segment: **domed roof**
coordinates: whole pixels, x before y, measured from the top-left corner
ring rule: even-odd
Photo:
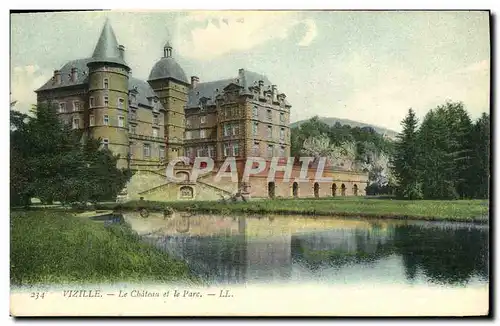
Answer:
[[[157,62],[153,67],[150,73],[148,80],[153,80],[170,78],[185,83],[189,83],[187,79],[186,75],[184,71],[178,63],[171,57],[164,57]]]
[[[172,47],[169,41],[164,45],[164,51],[163,56],[153,67],[150,73],[148,80],[152,81],[153,80],[170,78],[181,82],[189,84],[185,72],[172,56]]]

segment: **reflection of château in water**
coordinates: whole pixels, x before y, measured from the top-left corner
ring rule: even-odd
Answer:
[[[204,236],[198,235],[168,235],[152,240],[156,245],[172,255],[186,261],[195,273],[211,281],[218,283],[243,283],[251,280],[255,281],[273,279],[288,279],[291,274],[291,234],[285,234],[276,238],[255,239],[249,239],[246,232],[247,224],[246,217],[241,216],[237,218],[238,232],[227,236],[221,235]]]
[[[394,229],[382,230],[375,228],[354,228],[341,229],[329,230],[303,235],[294,236],[294,241],[311,250],[334,250],[347,253],[363,251],[363,252],[372,253],[376,252],[381,246],[389,242],[394,237]]]
[[[217,218],[205,216],[199,219],[203,224],[192,226],[191,230],[185,233],[169,230],[158,236],[148,239],[173,256],[185,260],[196,274],[212,283],[247,283],[276,281],[293,282],[306,278],[312,280],[326,276],[332,281],[342,281],[342,276],[353,272],[361,278],[376,273],[376,277],[392,282],[392,277],[397,274],[400,281],[413,283],[415,280],[443,284],[465,284],[473,279],[488,280],[488,229],[468,225],[460,227],[441,223],[386,222],[378,223],[344,220],[298,219],[294,221],[289,217],[270,219],[266,218],[224,217]],[[375,272],[376,266],[397,270],[396,274]]]

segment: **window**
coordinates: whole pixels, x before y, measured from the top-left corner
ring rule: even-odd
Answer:
[[[157,99],[155,99],[154,102],[153,107],[153,111],[158,112],[159,110],[159,104]]]
[[[129,132],[132,134],[136,134],[136,126],[134,125],[129,125]]]
[[[186,122],[186,127],[191,127],[191,119],[187,118],[186,117],[185,124]]]
[[[153,128],[152,131],[152,133],[153,137],[157,138],[158,136],[158,130],[157,128]]]
[[[281,146],[279,149],[279,156],[281,157],[285,157],[285,147]]]
[[[165,146],[160,146],[159,149],[159,157],[160,159],[164,159],[165,157]]]
[[[200,138],[206,138],[205,130],[203,129],[201,130],[200,131]]]
[[[202,147],[198,147],[197,150],[196,156],[199,157],[203,157],[203,149]]]
[[[106,95],[104,98],[104,106],[108,106],[109,104],[109,99]]]
[[[205,124],[206,122],[206,116],[201,116],[200,119],[200,124]]]
[[[233,156],[239,156],[239,144],[237,143],[236,142],[233,146]]]
[[[133,120],[137,120],[137,114],[136,110],[132,110],[130,115],[130,119]]]
[[[268,157],[272,157],[273,155],[273,145],[268,145],[267,150],[267,155]]]
[[[118,101],[118,108],[120,109],[124,109],[124,100],[123,98],[119,98]]]
[[[232,127],[232,134],[236,136],[237,135],[239,135],[239,124],[234,124]]]
[[[150,144],[144,144],[143,150],[143,154],[144,158],[149,158],[151,155],[151,149]]]
[[[186,186],[184,186],[180,188],[180,197],[183,198],[193,198],[193,194],[194,192],[192,187]]]
[[[185,136],[186,139],[189,140],[192,138],[192,132],[190,131],[186,131]]]
[[[110,149],[108,148],[109,142],[109,140],[105,138],[105,139],[102,140],[102,147],[105,149]]]
[[[256,118],[258,117],[258,108],[259,107],[255,106],[253,108],[253,117]]]
[[[90,115],[89,118],[89,126],[94,126],[95,124],[95,117],[94,115]]]
[[[230,124],[224,124],[224,136],[229,136],[230,134],[230,126],[231,128]]]
[[[252,149],[252,154],[255,156],[260,156],[260,146],[258,142],[254,142]]]
[[[229,156],[230,150],[230,145],[228,144],[224,144],[224,155],[225,157]]]
[[[95,98],[91,97],[90,96],[89,103],[90,108],[93,108],[95,105],[94,99]]]
[[[73,118],[72,128],[74,129],[78,129],[79,127],[79,118]]]
[[[79,111],[80,109],[80,102],[78,101],[73,101],[73,111]]]
[[[252,128],[252,133],[253,135],[257,135],[258,133],[258,123],[256,122],[254,122]]]
[[[125,120],[123,116],[118,116],[118,126],[121,127],[125,127]]]
[[[211,145],[211,146],[208,147],[208,156],[212,158],[215,157],[215,147]]]
[[[272,138],[272,126],[269,125],[267,128],[267,136],[268,138]]]
[[[66,103],[62,102],[64,103],[59,103],[59,112],[62,113],[66,112]]]
[[[191,157],[193,153],[193,148],[190,147],[186,149],[186,156]]]
[[[282,112],[280,112],[280,122],[285,122],[285,114]]]
[[[108,78],[104,78],[103,81],[103,87],[104,89],[108,89],[109,87],[109,80]]]
[[[158,115],[154,115],[153,118],[153,123],[154,125],[158,125],[159,124],[159,120]]]
[[[272,120],[272,112],[269,108],[267,111],[267,118],[268,120]]]
[[[104,115],[103,118],[103,124],[105,125],[109,125],[109,117],[108,115]]]
[[[285,128],[280,128],[280,139],[283,140],[285,139]]]

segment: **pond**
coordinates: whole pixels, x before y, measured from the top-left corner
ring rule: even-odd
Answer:
[[[301,284],[305,283],[328,284],[378,284],[427,285],[449,287],[465,287],[488,284],[489,252],[489,226],[458,223],[330,218],[317,218],[297,216],[226,216],[204,215],[183,216],[175,214],[171,217],[164,218],[162,214],[152,214],[147,218],[141,218],[137,213],[125,213],[124,218],[143,238],[173,256],[186,261],[194,273],[210,284]]]

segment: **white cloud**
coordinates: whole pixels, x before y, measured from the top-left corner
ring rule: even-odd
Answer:
[[[178,28],[185,36],[179,44],[179,52],[184,56],[202,60],[207,60],[234,51],[241,51],[248,50],[258,45],[274,39],[283,39],[287,38],[292,27],[303,22],[307,24],[308,31],[301,42],[304,46],[308,45],[317,34],[315,22],[310,19],[305,21],[300,19],[296,13],[292,12],[233,12],[195,12],[179,20]]]
[[[34,91],[43,85],[51,76],[51,72],[42,70],[36,65],[28,65],[24,66],[17,66],[12,69],[11,80],[11,101],[17,101],[16,106],[17,110],[27,113],[32,106],[32,105],[36,104],[36,94]]]
[[[316,38],[317,34],[317,27],[315,22],[311,19],[308,19],[304,21],[305,24],[307,29],[306,33],[303,38],[298,44],[300,46],[307,46]]]

